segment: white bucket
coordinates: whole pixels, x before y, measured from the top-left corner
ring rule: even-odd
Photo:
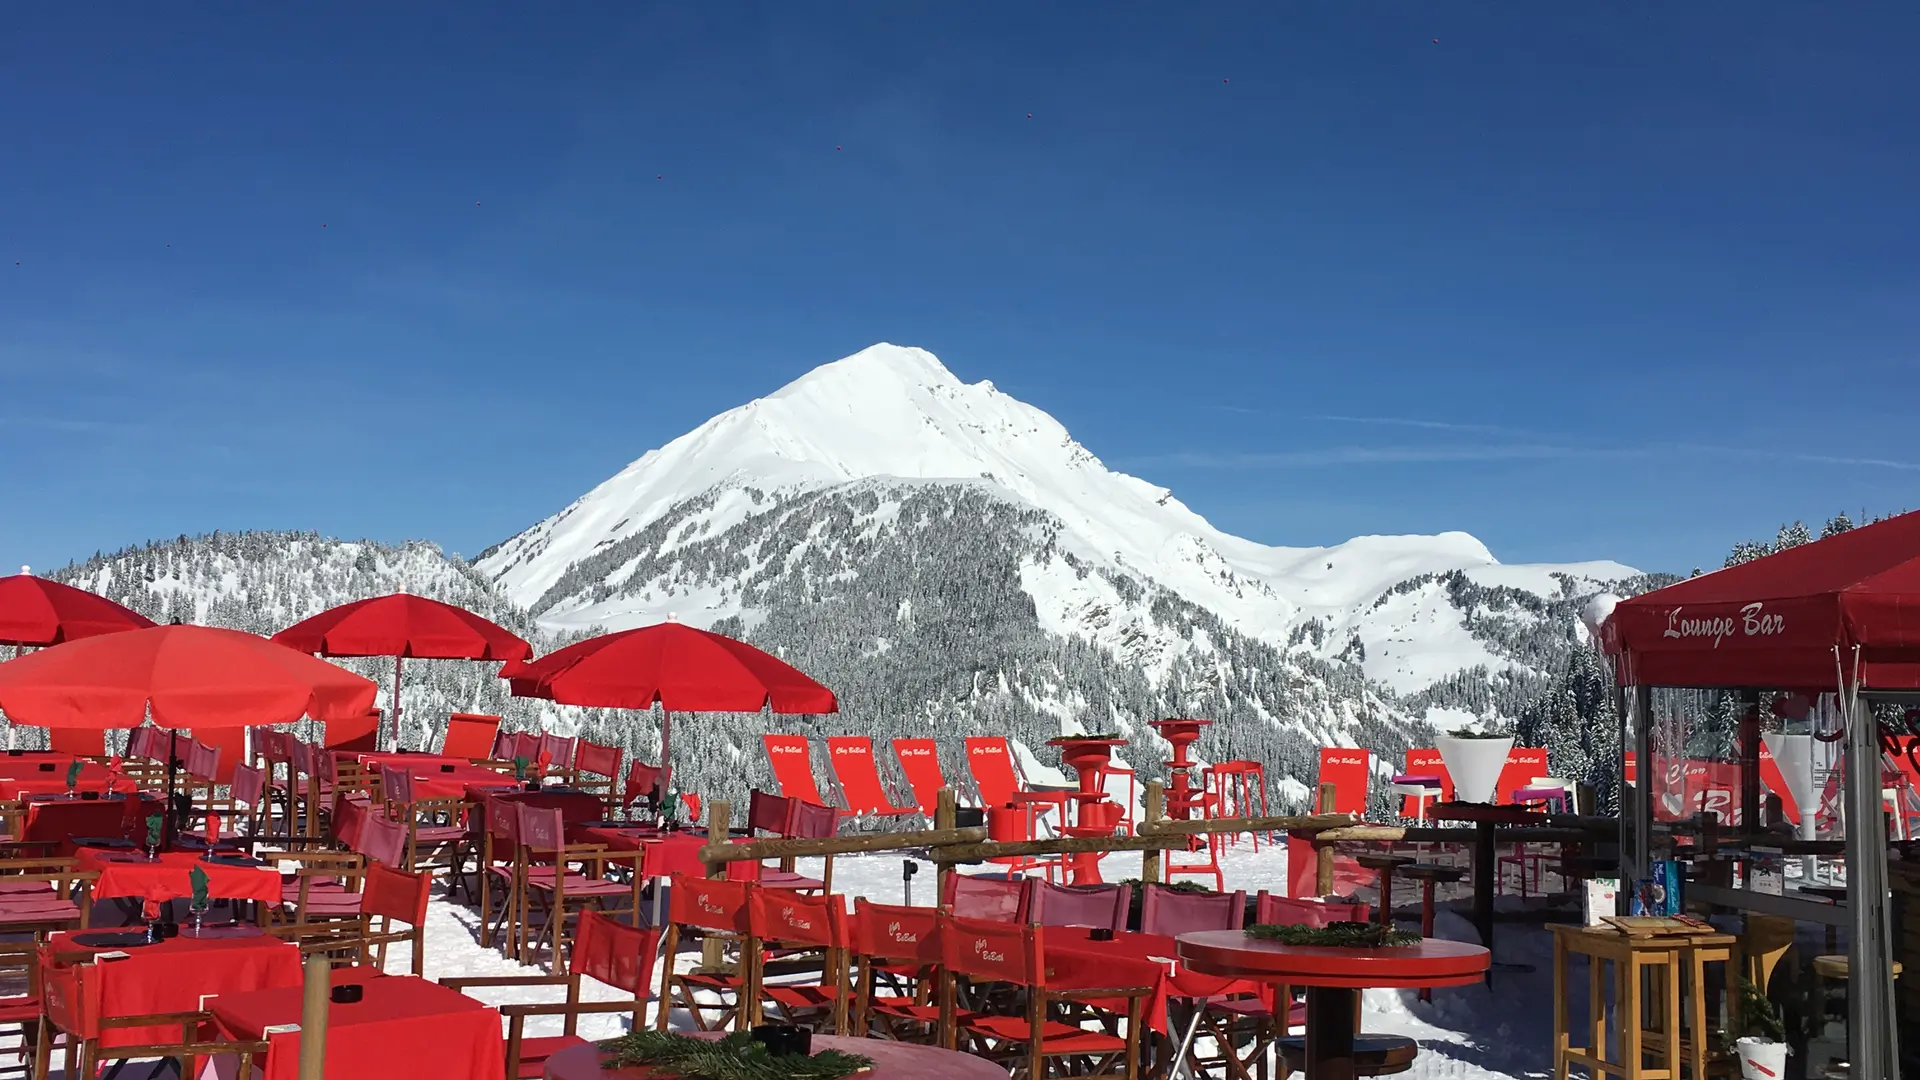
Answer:
[[[1505,767],[1513,742],[1512,738],[1466,739],[1443,736],[1436,739],[1436,746],[1453,781],[1456,800],[1468,803],[1491,803],[1501,774]]]
[[[1740,1065],[1743,1080],[1786,1080],[1787,1043],[1745,1037],[1736,1041],[1735,1048]]]

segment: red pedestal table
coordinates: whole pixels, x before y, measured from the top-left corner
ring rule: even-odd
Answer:
[[[1110,764],[1113,747],[1125,745],[1125,739],[1064,737],[1048,741],[1048,745],[1061,748],[1063,762],[1077,773],[1079,788],[1069,796],[1077,804],[1073,825],[1062,825],[1062,835],[1075,838],[1111,836],[1122,815],[1121,808],[1111,803],[1103,785],[1105,768]],[[1097,852],[1071,855],[1068,860],[1074,885],[1102,884]]]
[[[1174,820],[1186,820],[1205,794],[1192,788],[1188,772],[1196,764],[1188,758],[1188,750],[1200,736],[1202,728],[1211,724],[1210,720],[1185,718],[1170,718],[1149,723],[1172,745],[1172,760],[1168,762],[1169,776],[1165,792],[1166,813]]]
[[[1177,937],[1178,960],[1194,972],[1307,988],[1306,1080],[1355,1080],[1354,1046],[1357,990],[1367,988],[1413,989],[1469,985],[1479,980],[1490,964],[1489,950],[1475,944],[1428,938],[1410,946],[1370,948],[1289,945],[1250,937],[1242,930],[1194,932]]]

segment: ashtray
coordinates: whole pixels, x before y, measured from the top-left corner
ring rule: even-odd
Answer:
[[[439,767],[440,772],[449,774],[455,772],[456,766],[451,763],[442,763]]]
[[[38,763],[37,770],[43,772],[53,772],[56,768],[56,764],[49,762]]]
[[[100,793],[96,791],[83,791],[79,796],[82,801],[97,801],[100,797]]]
[[[347,1004],[360,1002],[364,995],[364,986],[360,984],[348,983],[331,987],[330,998],[334,1003]]]
[[[1109,942],[1115,940],[1115,933],[1113,929],[1105,927],[1091,928],[1089,934],[1089,940],[1098,942]]]
[[[751,1038],[767,1047],[769,1054],[773,1056],[808,1056],[810,1052],[811,1029],[802,1026],[769,1024],[754,1026],[750,1032]]]

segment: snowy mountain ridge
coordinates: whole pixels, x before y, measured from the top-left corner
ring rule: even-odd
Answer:
[[[776,391],[725,413],[640,458],[560,512],[484,554],[476,566],[550,629],[624,628],[656,621],[671,612],[705,623],[735,615],[754,619],[748,598],[718,578],[696,585],[633,578],[640,556],[608,569],[592,589],[559,586],[571,569],[685,508],[699,506],[647,553],[657,561],[695,539],[723,534],[795,495],[876,479],[979,484],[1013,502],[1045,510],[1061,524],[1051,556],[1022,566],[1022,580],[1047,631],[1085,636],[1114,648],[1143,630],[1138,619],[1116,618],[1113,590],[1076,572],[1066,556],[1151,583],[1211,612],[1236,631],[1271,645],[1358,660],[1368,675],[1399,693],[1415,692],[1452,673],[1482,665],[1497,671],[1512,664],[1474,639],[1439,585],[1393,596],[1388,591],[1410,580],[1461,571],[1477,584],[1556,596],[1567,578],[1575,591],[1595,591],[1639,573],[1620,564],[1504,565],[1469,534],[1359,537],[1333,546],[1293,548],[1265,546],[1221,532],[1162,487],[1109,469],[1048,414],[998,391],[991,382],[963,383],[928,351],[882,343],[813,370]]]

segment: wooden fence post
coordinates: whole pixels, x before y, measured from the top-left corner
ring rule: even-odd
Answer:
[[[952,787],[941,787],[937,793],[934,830],[948,830],[956,828],[956,798]],[[940,906],[947,891],[947,879],[954,871],[951,865],[942,863],[936,869],[936,883],[935,907]]]
[[[1143,816],[1144,822],[1155,823],[1164,815],[1164,787],[1161,781],[1148,781],[1145,786]],[[1162,856],[1160,850],[1149,850],[1142,853],[1141,881],[1145,884],[1154,884],[1161,882]]]
[[[301,1021],[301,1041],[298,1063],[299,1080],[323,1080],[331,990],[331,964],[326,952],[317,952],[305,959]]]
[[[731,824],[731,802],[716,799],[707,804],[709,845],[720,845],[728,843]],[[710,972],[726,967],[722,941],[713,935],[705,935],[702,942],[702,969]],[[707,863],[705,876],[709,878],[724,877],[727,871],[727,863]]]
[[[1323,897],[1332,895],[1334,887],[1334,853],[1331,846],[1316,848],[1316,894]],[[1336,797],[1336,786],[1332,783],[1320,783],[1318,791],[1318,801],[1316,809],[1321,813],[1333,813]]]

